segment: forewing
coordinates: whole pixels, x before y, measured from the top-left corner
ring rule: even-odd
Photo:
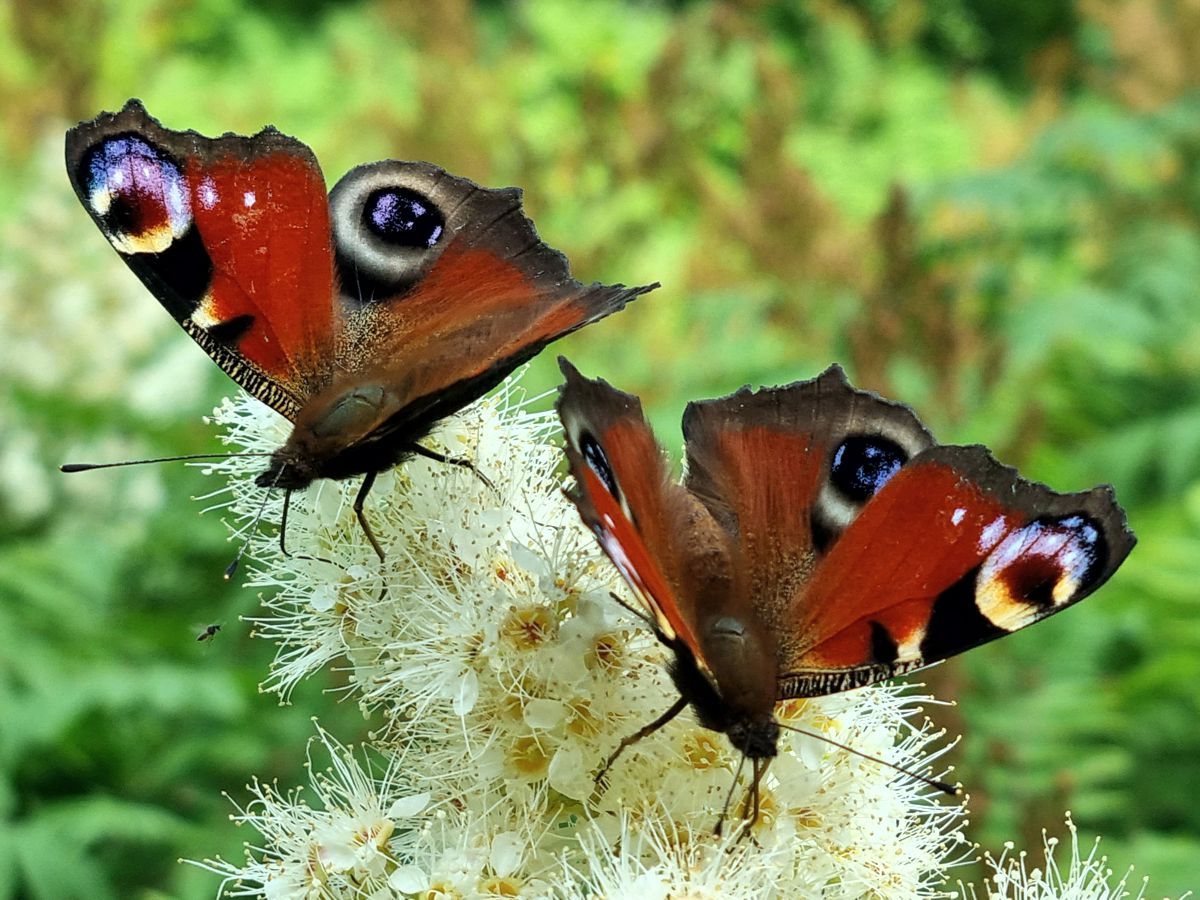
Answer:
[[[913,456],[932,444],[932,438],[908,408],[850,386],[840,368],[834,365],[817,378],[779,388],[743,389],[725,398],[689,403],[684,418],[687,464],[686,487],[700,499],[727,531],[734,545],[738,590],[776,637],[781,658],[790,659],[795,655],[791,602],[808,582],[823,555],[835,544],[873,489]],[[836,459],[839,475],[857,476],[832,478]]]
[[[70,180],[82,203],[117,252],[186,331],[244,388],[293,420],[306,399],[329,382],[336,334],[329,210],[322,173],[309,147],[270,128],[249,137],[227,135],[217,138],[163,128],[137,100],[130,100],[119,113],[105,113],[68,131],[65,158]]]
[[[637,398],[614,389],[604,381],[586,379],[563,358],[559,362],[566,378],[557,405],[567,439],[566,451],[576,486],[568,495],[655,624],[664,641],[679,641],[691,651],[702,671],[708,671],[697,637],[697,600],[712,592],[727,591],[731,574],[725,536],[704,507],[671,479],[666,460],[646,421]]]
[[[948,657],[1037,622],[1081,600],[1102,585],[1128,555],[1135,540],[1108,486],[1066,495],[1020,478],[1014,469],[999,464],[984,447],[936,446],[918,455],[880,488],[820,563],[806,587],[794,597],[790,626],[800,639],[781,663],[780,697],[810,696],[859,686]]]
[[[658,285],[628,288],[622,285],[582,284],[571,277],[565,256],[543,243],[521,207],[521,191],[514,189],[489,190],[427,163],[387,161],[355,168],[330,193],[338,277],[347,316],[347,338],[339,354],[339,367],[347,371],[370,370],[398,396],[401,409],[392,425],[415,431],[475,399],[552,341],[622,308],[627,302]]]

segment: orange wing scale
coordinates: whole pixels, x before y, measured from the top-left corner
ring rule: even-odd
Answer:
[[[232,156],[211,162],[190,164],[188,180],[196,223],[213,266],[213,281],[200,309],[201,324],[220,324],[249,314],[255,318],[237,343],[238,352],[264,372],[286,382],[297,382],[299,372],[311,368],[333,342],[333,277],[328,206],[321,172],[306,159],[277,152],[248,162]]]

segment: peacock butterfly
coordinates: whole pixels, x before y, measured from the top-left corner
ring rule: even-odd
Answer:
[[[257,480],[261,486],[297,490],[318,479],[366,475],[354,509],[377,554],[384,555],[361,510],[376,475],[414,454],[463,465],[419,443],[436,423],[484,394],[550,342],[612,313],[656,286],[582,285],[571,277],[565,256],[543,243],[522,209],[519,189],[486,189],[428,163],[389,160],[360,166],[347,173],[328,194],[317,159],[306,145],[269,127],[252,136],[207,137],[162,127],[137,100],[76,126],[66,135],[66,166],[75,192],[106,238],[185,331],[244,389],[292,421],[293,431]]]
[[[671,482],[665,457],[643,415],[640,400],[601,381],[587,379],[560,357],[565,380],[557,404],[576,487],[569,497],[629,586],[661,641],[675,654],[670,673],[681,697],[660,718],[621,743],[607,761],[598,780],[626,747],[664,725],[691,704],[702,726],[723,733],[754,767],[748,804],[757,816],[758,784],[776,751],[780,728],[773,709],[778,701],[846,691],[914,670],[1033,624],[1079,601],[1105,583],[1136,543],[1110,486],[1065,495],[1023,479],[980,446],[939,446],[909,408],[852,387],[836,364],[812,380],[688,404],[683,419],[686,471],[682,485]]]

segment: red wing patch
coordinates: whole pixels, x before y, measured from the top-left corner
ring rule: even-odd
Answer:
[[[706,586],[729,580],[727,550],[718,527],[706,510],[681,487],[670,482],[664,456],[644,418],[639,401],[599,380],[585,379],[562,357],[559,364],[567,378],[557,405],[567,436],[567,456],[578,488],[570,496],[605,551],[656,623],[662,638],[685,645],[703,674],[712,677],[696,634],[694,598],[706,594]],[[715,557],[726,562],[698,568],[694,560]]]
[[[325,186],[320,172],[305,159],[279,152],[248,161],[232,156],[209,163],[191,162],[188,174],[194,217],[214,272],[210,288],[191,317],[195,325],[213,331],[252,316],[233,343],[239,353],[259,369],[283,381],[303,384],[305,373],[321,370],[334,336],[332,262]]]
[[[827,673],[871,669],[879,678],[948,657],[1039,621],[1084,598],[1106,581],[1133,546],[1133,538],[1107,487],[1078,494],[1062,494],[1023,480],[980,447],[934,447],[901,469],[868,503],[824,559],[794,604],[792,621],[802,652],[785,662],[784,691],[788,697],[821,692],[832,684]]]
[[[308,147],[269,128],[249,138],[230,135],[213,139],[163,128],[134,100],[121,111],[75,126],[67,135],[67,171],[81,201],[115,249],[189,334],[241,385],[288,416],[294,418],[305,399],[328,382],[335,339],[333,267],[328,206],[321,170]]]
[[[658,629],[667,641],[679,640],[692,650],[698,662],[702,663],[698,640],[689,623],[682,617],[672,589],[663,576],[636,530],[614,497],[590,468],[583,467],[580,484],[595,512],[595,523],[592,527],[602,548],[646,609],[654,617]]]

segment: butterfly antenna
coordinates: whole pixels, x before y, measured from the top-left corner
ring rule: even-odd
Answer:
[[[256,532],[271,494],[271,490],[275,487],[283,471],[282,466],[265,492],[252,524],[246,533],[246,537],[233,560],[224,571],[224,579],[228,581],[233,577],[239,565],[241,559],[248,547],[250,540],[250,536]]]
[[[109,468],[168,462],[209,459],[224,459],[240,457],[260,457],[273,455],[266,451],[245,451],[241,452],[193,454],[105,463],[70,463],[59,465],[59,471],[65,473],[70,473]]]
[[[951,796],[962,796],[962,791],[959,786],[951,785],[947,782],[923,776],[903,767],[855,749],[845,744],[839,742],[825,735],[779,722],[780,727],[798,733],[820,740],[835,746],[861,758],[872,761],[878,764],[894,770],[908,777],[921,782]]]

